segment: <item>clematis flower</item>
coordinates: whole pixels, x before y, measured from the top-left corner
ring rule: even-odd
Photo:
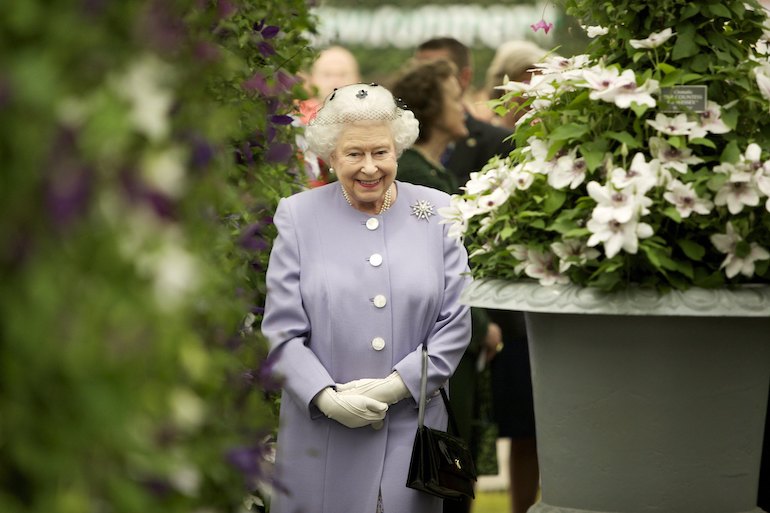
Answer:
[[[770,73],[764,68],[759,68],[759,67],[755,69],[755,79],[759,88],[760,92],[765,99],[770,100]]]
[[[705,162],[701,158],[692,155],[692,150],[686,147],[678,148],[671,146],[666,140],[656,137],[651,137],[649,141],[650,148],[661,168],[665,170],[674,170],[679,173],[683,174],[688,171],[688,166]]]
[[[559,257],[559,271],[562,273],[566,272],[572,265],[582,266],[589,260],[597,259],[600,255],[599,251],[588,247],[586,243],[577,239],[565,239],[561,242],[556,242],[551,244],[551,249],[555,255]]]
[[[592,39],[609,33],[609,29],[607,27],[597,26],[581,26],[586,32],[588,37]]]
[[[646,238],[652,236],[654,232],[651,226],[633,219],[623,223],[614,219],[604,220],[604,221],[593,218],[587,222],[586,226],[592,234],[587,241],[587,246],[592,247],[602,243],[608,258],[612,258],[622,250],[634,255],[638,250],[638,242],[640,238]]]
[[[592,213],[592,217],[601,222],[614,220],[624,224],[639,215],[645,215],[649,213],[648,207],[652,204],[652,200],[631,188],[624,190],[615,190],[610,183],[602,187],[598,182],[593,181],[588,183],[587,190],[592,199],[598,203]]]
[[[553,187],[557,189],[562,189],[568,186],[572,189],[577,188],[585,179],[587,168],[585,159],[576,157],[577,150],[573,149],[566,155],[558,158],[555,167],[548,175],[548,183]]]
[[[713,202],[707,198],[700,198],[695,191],[692,184],[685,184],[678,180],[672,180],[667,187],[668,191],[664,193],[664,199],[670,203],[675,207],[682,218],[687,218],[694,212],[703,215],[709,214],[714,206]]]
[[[540,285],[545,286],[549,286],[557,284],[565,284],[569,283],[569,278],[557,270],[554,255],[550,252],[545,252],[534,250],[529,250],[527,254],[527,262],[523,272],[530,277],[539,280]]]
[[[770,252],[753,242],[751,243],[749,252],[746,256],[740,257],[737,254],[738,245],[744,239],[736,232],[729,220],[726,225],[726,232],[723,234],[714,234],[710,236],[710,240],[717,250],[727,255],[720,268],[725,269],[725,274],[729,279],[740,273],[747,277],[753,276],[755,271],[755,262],[759,260],[765,260],[770,259]]]
[[[726,181],[719,189],[715,197],[714,202],[717,206],[727,205],[728,209],[731,214],[737,214],[741,212],[746,205],[751,207],[759,205],[759,195],[757,189],[751,182],[741,181]]]
[[[706,132],[716,134],[722,134],[732,131],[721,119],[721,106],[713,101],[708,101],[705,111],[700,113],[699,117],[700,125]]]
[[[627,170],[619,167],[612,170],[610,174],[610,181],[618,189],[623,189],[632,188],[639,193],[644,194],[658,183],[657,173],[658,169],[658,162],[654,159],[647,163],[643,153],[637,152],[632,160],[631,164]]]
[[[537,32],[540,28],[541,29],[547,34],[553,27],[553,23],[547,22],[543,19],[542,19],[535,24],[531,24],[530,26],[533,32]]]
[[[652,49],[658,47],[664,43],[675,34],[671,28],[667,28],[662,31],[657,33],[652,33],[645,39],[630,39],[629,43],[633,48],[640,49],[644,48],[647,49]]]
[[[522,244],[514,244],[506,247],[506,250],[510,252],[514,259],[515,259],[520,263],[515,266],[514,270],[517,274],[521,274],[527,266],[529,259],[529,248]]]
[[[633,102],[640,105],[645,105],[649,107],[655,107],[657,102],[651,95],[659,91],[659,82],[651,78],[638,87],[635,81],[624,84],[617,89],[613,98],[613,102],[620,108],[629,108]]]
[[[165,84],[171,68],[155,56],[146,56],[132,64],[123,77],[115,80],[115,88],[120,95],[129,101],[131,108],[130,117],[136,129],[154,141],[167,137],[170,131],[170,122],[169,115],[173,101],[172,91]]]
[[[656,116],[655,120],[648,120],[645,122],[660,132],[669,135],[682,135],[689,136],[694,130],[699,128],[698,122],[688,120],[687,115],[683,113],[677,115],[673,118],[659,112]]]
[[[523,164],[519,164],[514,168],[506,179],[505,184],[508,189],[526,190],[531,186],[534,181],[534,175],[526,169]]]
[[[556,166],[559,157],[548,159],[548,143],[545,141],[536,137],[530,137],[527,142],[532,160],[529,160],[524,163],[524,170],[531,173],[548,175]]]
[[[461,195],[451,195],[449,206],[439,208],[438,213],[441,218],[440,224],[449,224],[448,237],[462,243],[466,231],[468,227],[468,222],[471,218],[480,213],[476,204],[476,202],[464,199]]]
[[[568,78],[577,78],[578,75],[570,72],[579,71],[585,68],[590,62],[590,57],[584,54],[580,54],[569,58],[562,57],[557,55],[552,55],[547,57],[540,62],[534,64],[535,69],[540,72],[534,76],[541,76],[545,75],[558,74]]]

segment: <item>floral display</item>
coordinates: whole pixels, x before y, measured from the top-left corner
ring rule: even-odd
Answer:
[[[291,116],[294,100],[304,94],[296,74],[313,58],[304,35],[315,27],[305,0],[235,2],[230,0],[31,1],[8,3],[0,20],[3,61],[0,71],[0,284],[0,511],[7,513],[82,513],[104,511],[147,513],[263,511],[273,482],[270,475],[270,437],[277,424],[270,367],[259,325],[265,296],[264,271],[274,232],[271,216],[278,199],[304,186]]]
[[[592,39],[585,54],[565,57],[552,53],[536,65],[528,82],[508,82],[498,87],[507,92],[495,106],[499,113],[522,108],[515,135],[516,149],[508,156],[493,159],[464,186],[464,194],[453,196],[451,206],[440,211],[453,236],[466,242],[470,252],[472,272],[476,278],[533,279],[544,285],[572,283],[611,291],[628,286],[654,287],[660,290],[720,287],[733,284],[770,282],[770,57],[768,50],[770,27],[765,10],[756,1],[696,2],[676,0],[601,2],[566,0],[567,13],[578,19]]]

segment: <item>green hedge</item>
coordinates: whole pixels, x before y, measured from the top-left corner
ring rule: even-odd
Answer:
[[[288,123],[292,100],[303,93],[292,77],[313,58],[302,33],[313,32],[315,23],[303,0],[234,2],[198,0],[49,0],[29,0],[5,4],[0,26],[0,206],[0,511],[45,513],[240,511],[244,500],[267,475],[263,456],[270,450],[263,440],[274,431],[276,421],[265,344],[257,328],[265,291],[263,270],[273,235],[270,217],[278,198],[302,186],[294,144],[295,130]]]

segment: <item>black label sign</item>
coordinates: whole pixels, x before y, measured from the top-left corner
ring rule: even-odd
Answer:
[[[703,85],[695,85],[693,86],[677,86],[661,88],[659,106],[662,111],[667,112],[705,112],[708,98],[707,86]]]

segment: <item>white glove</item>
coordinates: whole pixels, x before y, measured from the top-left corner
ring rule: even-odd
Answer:
[[[336,388],[339,393],[344,396],[354,395],[363,395],[376,400],[389,404],[394,404],[401,400],[410,396],[410,393],[398,372],[394,371],[388,377],[379,379],[363,379],[355,380],[342,384],[337,384]]]
[[[356,428],[375,423],[381,423],[388,408],[387,404],[363,395],[341,395],[328,386],[316,396],[313,401],[320,410],[328,417],[350,428]]]

